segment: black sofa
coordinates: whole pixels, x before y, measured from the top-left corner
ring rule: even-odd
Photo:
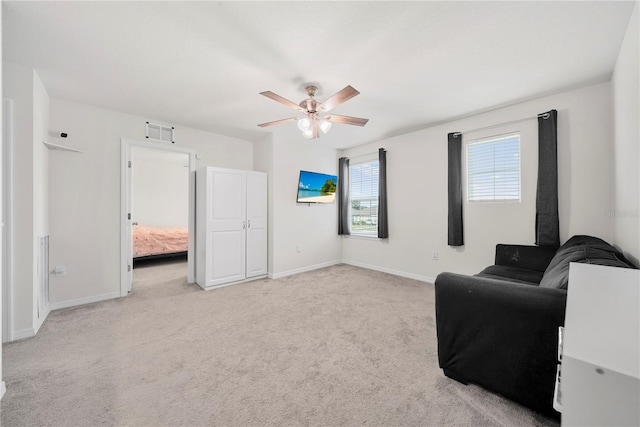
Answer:
[[[574,236],[559,248],[500,244],[496,246],[495,263],[474,276],[446,273],[438,274],[435,283],[435,298],[439,364],[446,376],[465,384],[474,383],[546,415],[560,418],[552,406],[557,362],[558,327],[564,325],[569,265],[571,261],[630,268],[635,268],[615,248],[599,238],[588,236]]]

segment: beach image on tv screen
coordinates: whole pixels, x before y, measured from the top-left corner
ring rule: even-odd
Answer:
[[[297,201],[305,203],[334,203],[337,184],[337,176],[301,171],[299,180]]]

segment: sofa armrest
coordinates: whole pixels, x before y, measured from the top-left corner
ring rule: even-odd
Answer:
[[[464,383],[472,382],[547,415],[558,417],[552,406],[557,360],[558,327],[564,324],[566,291],[485,278],[448,273],[442,273],[435,280],[435,299],[439,365],[448,376]]]
[[[544,246],[518,245],[502,244],[496,244],[495,265],[500,265],[530,270],[534,270],[544,272],[559,248]]]

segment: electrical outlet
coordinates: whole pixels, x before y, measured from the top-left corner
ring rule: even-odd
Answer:
[[[301,245],[297,244],[299,245],[296,245],[296,251],[297,253],[301,253],[302,252],[302,248]]]
[[[438,253],[437,251],[433,251],[432,254],[432,260],[433,260],[437,261],[438,259]]]

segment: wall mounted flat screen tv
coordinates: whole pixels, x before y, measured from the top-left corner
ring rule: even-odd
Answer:
[[[297,194],[297,203],[335,203],[335,197],[338,181],[338,176],[306,171],[300,171]]]

